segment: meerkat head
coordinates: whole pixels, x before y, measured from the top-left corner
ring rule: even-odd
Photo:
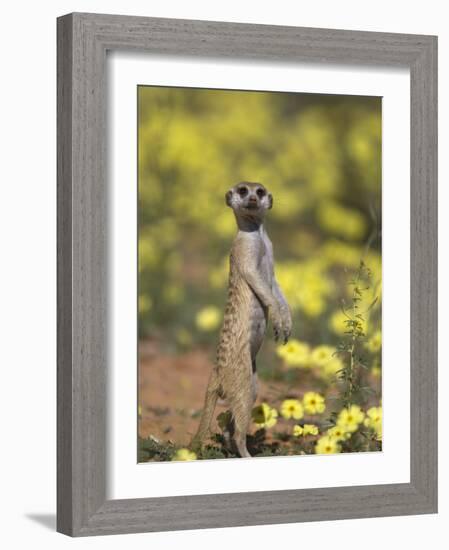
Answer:
[[[273,204],[273,199],[272,195],[262,184],[253,182],[240,182],[230,189],[225,196],[226,204],[233,209],[236,215],[241,215],[248,217],[260,218],[264,216],[266,210],[271,209]]]

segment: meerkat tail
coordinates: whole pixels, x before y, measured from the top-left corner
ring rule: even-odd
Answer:
[[[206,392],[205,400],[201,418],[198,430],[196,434],[193,438],[191,444],[192,447],[201,447],[202,442],[207,436],[209,432],[213,414],[215,409],[218,397],[218,382],[215,370],[213,370],[211,374]]]

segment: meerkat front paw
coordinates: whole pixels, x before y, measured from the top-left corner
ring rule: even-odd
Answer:
[[[270,313],[271,321],[273,328],[274,338],[277,343],[281,334],[283,334],[283,320],[281,312],[279,306],[272,306]]]
[[[281,313],[282,331],[284,343],[285,344],[287,343],[289,338],[291,334],[292,326],[292,318],[290,310],[290,309],[287,305],[287,307],[281,309]]]

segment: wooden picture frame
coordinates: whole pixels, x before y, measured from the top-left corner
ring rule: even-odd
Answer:
[[[319,29],[75,13],[58,18],[58,448],[57,530],[72,536],[206,528],[429,513],[437,512],[437,37],[429,36]],[[215,57],[399,66],[409,67],[411,76],[411,373],[411,483],[119,500],[106,500],[106,379],[108,363],[107,344],[107,249],[106,120],[106,54],[107,50],[127,50],[150,53]]]

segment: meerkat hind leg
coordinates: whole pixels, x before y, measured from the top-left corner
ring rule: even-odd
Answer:
[[[234,441],[238,451],[239,455],[243,458],[251,457],[251,456],[247,448],[247,444],[246,439],[247,435],[247,431],[249,423],[249,414],[247,419],[240,419],[235,429],[234,434]]]
[[[246,440],[251,417],[251,403],[250,399],[242,399],[232,404],[232,410],[234,425],[234,432],[233,439],[239,454],[242,458],[251,457],[250,453],[248,452]]]

